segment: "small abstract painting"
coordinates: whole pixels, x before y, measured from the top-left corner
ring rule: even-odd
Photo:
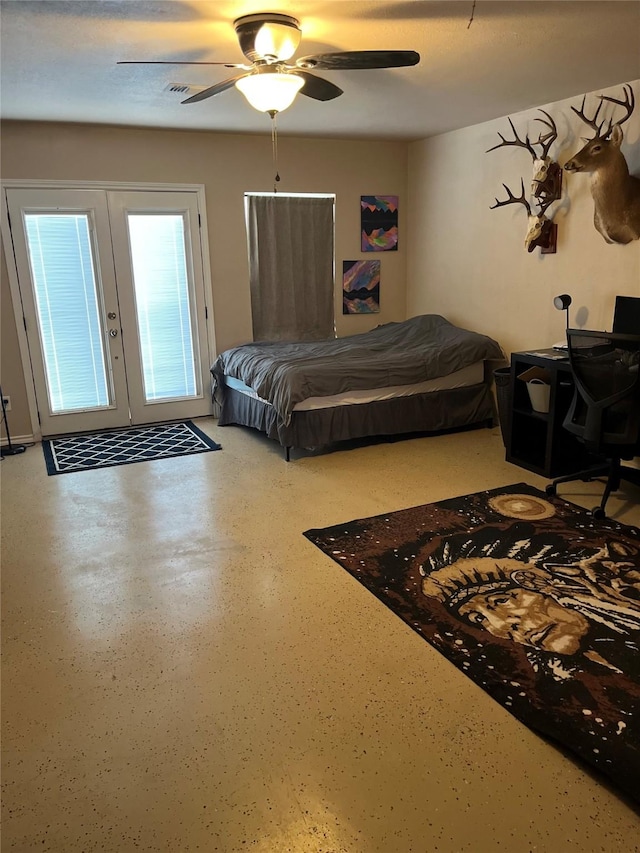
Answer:
[[[380,309],[379,300],[380,274],[380,261],[368,260],[366,261],[343,261],[343,314],[379,313]]]
[[[370,196],[361,196],[361,251],[365,252],[380,251],[398,251],[398,196],[368,195]]]

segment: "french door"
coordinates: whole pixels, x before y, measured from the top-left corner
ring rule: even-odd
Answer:
[[[43,436],[164,421],[209,414],[211,410],[207,389],[210,363],[197,196],[196,192],[102,190],[98,189],[7,189],[7,202],[40,423]]]

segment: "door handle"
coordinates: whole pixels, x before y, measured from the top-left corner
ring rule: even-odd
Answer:
[[[110,337],[114,338],[117,337],[118,333],[118,330],[113,328],[111,329],[109,329],[109,333]]]

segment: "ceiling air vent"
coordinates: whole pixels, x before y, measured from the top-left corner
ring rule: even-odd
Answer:
[[[193,87],[189,84],[176,83],[172,83],[165,87],[164,91],[169,92],[180,94],[184,94],[189,93],[193,90],[195,91],[196,87]]]

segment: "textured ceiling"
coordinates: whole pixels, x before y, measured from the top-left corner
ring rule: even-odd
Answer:
[[[269,117],[252,109],[235,87],[197,104],[180,104],[187,95],[169,91],[170,84],[190,85],[192,93],[238,73],[222,67],[116,65],[122,59],[243,61],[232,23],[239,15],[268,11],[292,14],[300,21],[303,35],[297,55],[342,50],[410,49],[422,54],[419,66],[401,69],[317,72],[345,90],[338,99],[324,103],[300,96],[278,119],[279,133],[333,137],[418,139],[640,78],[640,2],[539,0],[476,0],[471,26],[472,0],[436,2],[421,0],[306,0],[277,2],[249,0],[123,0],[116,2],[93,0],[2,0],[0,11],[1,51],[0,55],[1,117],[10,119],[78,122],[251,133],[268,132]]]

